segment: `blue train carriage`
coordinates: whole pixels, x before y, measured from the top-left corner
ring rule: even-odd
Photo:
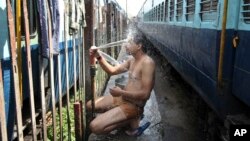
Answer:
[[[230,115],[242,113],[243,111],[249,112],[250,100],[250,62],[249,64],[250,56],[249,40],[250,34],[250,0],[228,0],[228,5],[227,12],[223,12],[224,6],[224,0],[146,0],[138,14],[138,26],[148,37],[186,81],[195,89],[212,109],[223,119]],[[221,34],[223,30],[223,17],[226,17],[225,39],[221,38]],[[224,49],[219,46],[224,43]],[[219,61],[223,67],[219,68]],[[220,73],[222,77],[219,76],[219,71]],[[220,60],[220,55],[222,59]]]
[[[56,13],[56,16],[59,21],[53,19],[54,25],[53,23],[53,40],[58,37],[58,42],[53,44],[54,50],[56,53],[54,59],[54,69],[56,98],[58,102],[58,89],[57,60],[56,58],[59,54],[61,62],[61,74],[63,94],[64,96],[66,93],[66,85],[65,58],[65,45],[68,49],[69,61],[69,84],[71,88],[74,84],[73,55],[73,48],[77,49],[76,50],[76,58],[78,58],[78,53],[79,49],[78,46],[82,47],[83,42],[82,38],[83,30],[82,31],[84,13],[83,9],[78,9],[80,8],[80,4],[84,4],[84,0],[82,3],[78,3],[78,7],[74,7],[69,10],[79,10],[80,15],[73,15],[68,13],[65,19],[64,14],[68,5],[69,1],[62,1],[58,0],[58,3],[55,5],[53,4],[54,13]],[[39,54],[39,50],[44,46],[41,44],[47,44],[44,42],[42,42],[43,31],[48,32],[48,31],[41,27],[41,19],[38,15],[43,13],[47,7],[39,7],[42,1],[27,0],[28,8],[29,24],[32,59],[32,66],[34,93],[36,108],[36,112],[39,112],[40,106],[40,79],[39,68],[42,66],[39,66],[39,55],[43,54],[45,63],[45,90],[47,99],[47,104],[50,105],[50,94],[49,87],[50,89],[49,78],[49,71],[48,59],[46,59],[46,54],[48,50],[45,46]],[[9,32],[7,20],[8,20],[7,13],[7,9],[6,2],[5,0],[0,3],[0,26],[1,24],[0,33],[0,57],[1,61],[3,78],[4,88],[5,109],[9,140],[15,136],[13,133],[15,117],[16,113],[15,108],[15,104],[13,86],[13,82],[11,70],[10,45]],[[23,25],[21,27],[21,58],[18,58],[18,60],[22,60],[21,66],[18,68],[21,73],[22,78],[19,84],[22,84],[22,93],[21,97],[22,109],[22,117],[28,116],[30,112],[25,110],[29,110],[29,107],[25,107],[29,100],[29,90],[26,57],[25,41],[24,40],[25,33]],[[12,1],[12,6],[14,17],[15,18],[17,14],[16,5],[16,1]],[[65,28],[64,21],[69,22],[65,25],[70,29],[65,35]],[[78,79],[79,60],[76,59],[77,68],[76,70]],[[15,20],[15,26],[17,26],[17,21]],[[54,32],[58,31],[57,36]],[[17,29],[16,31],[16,39],[17,37]],[[23,17],[21,17],[22,21],[23,23]],[[65,39],[66,34],[67,36]]]

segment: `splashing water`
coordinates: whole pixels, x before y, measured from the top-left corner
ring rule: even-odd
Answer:
[[[118,65],[119,63],[119,62],[109,55],[104,52],[99,50],[99,53],[109,62],[114,65]]]
[[[115,59],[109,55],[104,52],[99,50],[98,52],[103,56],[101,57],[104,57],[110,64],[115,65],[113,66],[119,65],[125,61],[124,59],[122,62],[119,62]],[[128,71],[128,69],[123,67],[122,70],[124,71]]]

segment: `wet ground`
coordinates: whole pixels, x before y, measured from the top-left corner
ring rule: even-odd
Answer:
[[[204,129],[205,125],[203,121],[202,116],[200,116],[199,101],[200,101],[198,95],[194,92],[190,86],[186,84],[170,65],[164,60],[162,56],[156,55],[154,54],[159,54],[159,52],[151,51],[150,54],[156,62],[156,78],[154,90],[152,91],[151,96],[146,105],[144,109],[144,114],[145,116],[140,123],[141,125],[148,121],[152,123],[144,132],[140,137],[130,137],[125,134],[123,130],[116,130],[107,135],[97,135],[91,134],[88,141],[206,141]],[[115,85],[115,79],[122,76],[113,76],[109,81],[107,87],[111,87]],[[117,60],[123,60],[126,56],[123,50]],[[127,74],[122,74],[126,77]],[[105,94],[108,93],[106,89]]]

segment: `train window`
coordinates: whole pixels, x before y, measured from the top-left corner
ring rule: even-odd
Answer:
[[[158,21],[158,6],[156,6],[155,9],[156,10],[155,13],[155,21]]]
[[[154,9],[152,9],[151,13],[152,11],[152,16],[151,14],[152,18],[151,16],[151,21],[154,21]]]
[[[161,8],[160,4],[156,7],[158,7],[157,10],[158,8],[157,17],[158,17],[157,21],[161,21]]]
[[[148,13],[144,13],[146,14],[143,14],[143,21],[148,21],[147,18]]]
[[[144,21],[149,21],[150,15],[150,11],[146,13],[145,13],[143,17],[144,19]]]
[[[168,17],[168,0],[165,0],[165,10],[164,21],[167,21]]]
[[[242,10],[243,19],[245,23],[250,24],[250,0],[243,0],[244,2],[244,4],[242,6],[243,12]]]
[[[146,20],[149,21],[151,21],[151,9],[147,14],[146,16]]]
[[[154,14],[154,21],[157,21],[157,6],[155,6],[154,11],[155,9]]]
[[[183,0],[177,0],[176,9],[176,20],[178,21],[182,21],[183,9]]]
[[[169,15],[170,21],[172,21],[174,20],[174,9],[175,5],[174,4],[175,0],[170,0],[170,9],[169,7],[170,11],[170,17]]]
[[[164,2],[162,2],[161,7],[161,21],[165,21],[163,20],[164,18]]]
[[[36,9],[35,5],[36,7],[35,1],[31,0],[27,0],[27,10],[29,11],[27,11],[29,22],[29,26],[30,38],[34,38],[36,34],[35,35],[37,28],[36,13]],[[21,36],[25,36],[25,28],[24,21],[23,6],[22,1],[21,3],[21,13],[22,11],[21,18]],[[16,10],[15,12],[17,12]]]
[[[151,16],[151,21],[154,21],[154,7],[151,12],[152,12],[152,16],[151,14],[152,18]]]
[[[218,0],[201,0],[200,4],[201,6],[201,10],[200,14],[202,22],[203,21],[212,21],[216,19],[217,15],[217,10]]]
[[[153,21],[153,15],[154,17],[153,9],[151,9],[150,14],[151,18],[150,16],[150,21]]]
[[[154,21],[154,9],[151,9],[151,21]]]
[[[189,21],[193,21],[194,20],[195,6],[195,0],[186,0],[187,5],[186,6],[186,15],[185,13],[186,17],[186,20]]]
[[[158,8],[154,7],[154,21],[157,21],[157,9]]]

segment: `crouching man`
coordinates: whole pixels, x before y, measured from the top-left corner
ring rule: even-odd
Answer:
[[[95,111],[100,113],[90,124],[90,128],[93,133],[98,134],[105,134],[110,132],[118,128],[123,127],[129,127],[126,131],[127,135],[136,136],[141,135],[144,130],[149,126],[149,123],[139,128],[140,119],[143,113],[144,106],[149,98],[152,90],[154,86],[155,64],[152,58],[148,56],[145,52],[147,44],[146,40],[143,34],[134,31],[133,33],[130,33],[127,39],[127,42],[122,45],[126,48],[127,53],[134,56],[121,64],[114,66],[110,65],[101,55],[98,50],[94,45],[90,49],[90,55],[94,55],[98,61],[103,70],[110,75],[114,75],[122,73],[128,71],[129,76],[128,81],[124,89],[117,87],[109,88],[110,95],[106,95],[99,98],[95,101]],[[91,109],[91,101],[88,101],[87,106],[88,109]]]

